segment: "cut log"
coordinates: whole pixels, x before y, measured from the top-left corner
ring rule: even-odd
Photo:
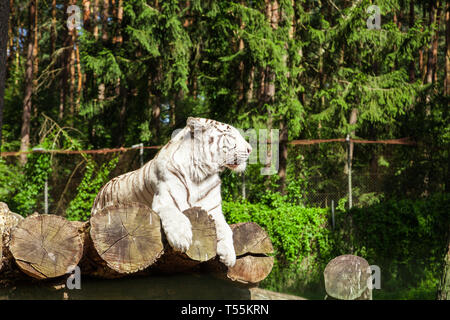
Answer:
[[[78,265],[83,253],[83,244],[77,228],[64,218],[59,216],[46,214],[44,215],[32,215],[21,221],[11,232],[11,239],[9,245],[9,250],[16,263],[21,270],[28,275],[37,279],[44,279],[58,277],[71,272]]]
[[[372,291],[368,284],[371,278],[371,270],[367,261],[360,257],[352,255],[343,255],[335,258],[329,262],[324,271],[325,288],[328,295],[334,298],[342,300],[372,300]]]
[[[208,261],[216,256],[217,244],[216,227],[213,219],[208,215],[206,211],[198,207],[193,207],[182,212],[188,217],[191,223],[193,236],[192,243],[186,253],[186,255],[191,259],[200,262]]]
[[[90,235],[96,251],[109,268],[120,274],[128,274],[137,272],[143,270],[155,262],[164,252],[163,248],[160,219],[158,215],[147,206],[139,203],[130,203],[109,206],[104,208],[91,217],[90,222]]]
[[[266,231],[257,224],[253,222],[247,222],[243,223],[233,224],[230,226],[233,232],[233,239],[236,256],[242,256],[247,254],[260,255],[268,255],[273,253],[273,248],[272,243]]]
[[[218,276],[249,287],[254,286],[267,277],[273,269],[274,257],[270,255],[274,252],[272,244],[268,235],[259,225],[253,222],[247,222],[230,225],[233,232],[233,238],[235,251],[237,256],[235,265],[228,268],[216,259],[213,263],[209,264],[207,268]]]
[[[73,272],[75,266],[79,266],[82,275],[113,279],[123,277],[131,274],[138,276],[158,275],[165,273],[211,271],[235,285],[253,286],[268,276],[273,266],[273,248],[267,233],[255,223],[244,223],[232,225],[234,246],[237,254],[237,261],[234,267],[228,268],[220,262],[217,256],[217,239],[215,222],[207,212],[198,207],[190,208],[184,212],[191,222],[193,238],[190,248],[184,253],[174,250],[167,241],[158,215],[146,205],[130,202],[105,207],[92,216],[89,222],[69,221],[59,216],[34,214],[21,221],[12,231],[7,241],[3,241],[3,251],[8,255],[7,259],[11,272],[1,272],[0,284],[13,285],[13,279],[18,280],[26,279],[30,276],[39,279],[56,278]],[[59,278],[54,281],[64,281]]]
[[[189,219],[191,224],[193,237],[192,239],[192,243],[188,250],[184,253],[177,251],[170,247],[164,236],[165,251],[164,255],[158,260],[156,264],[150,268],[150,271],[155,271],[163,273],[171,273],[191,271],[197,267],[199,267],[201,263],[212,260],[216,257],[217,244],[216,229],[213,219],[209,216],[207,212],[199,207],[192,207],[183,212]]]
[[[269,275],[273,267],[274,260],[273,256],[269,256],[274,252],[272,244],[268,235],[259,225],[253,222],[245,222],[247,223],[242,223],[231,225],[235,250],[237,255],[236,264],[227,270],[227,277],[234,281],[237,281],[246,284],[257,284]]]

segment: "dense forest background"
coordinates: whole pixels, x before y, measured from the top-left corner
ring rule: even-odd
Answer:
[[[6,73],[4,96],[0,90],[0,148],[4,156],[0,158],[0,199],[21,215],[44,211],[44,188],[48,190],[48,211],[74,219],[87,219],[96,193],[109,178],[140,167],[139,151],[87,154],[27,153],[33,148],[52,150],[90,150],[134,145],[159,146],[166,143],[175,129],[184,127],[187,116],[199,116],[219,120],[243,129],[279,129],[279,169],[276,175],[260,175],[264,163],[250,165],[244,176],[227,172],[223,177],[224,210],[229,221],[254,220],[267,227],[277,247],[277,265],[266,285],[275,289],[305,294],[307,284],[320,282],[320,276],[311,271],[337,254],[352,252],[372,259],[371,264],[380,264],[388,274],[385,288],[397,293],[388,297],[434,297],[439,282],[449,232],[448,209],[449,154],[450,40],[449,1],[402,0],[356,1],[340,0],[168,1],[124,0],[2,0],[0,16],[6,47],[0,75]],[[344,138],[348,135],[355,139],[380,140],[407,138],[414,145],[358,144],[337,142],[292,146],[291,140]],[[331,200],[342,215],[341,233],[328,229]],[[353,175],[354,210],[348,210],[347,180],[350,167]],[[362,230],[372,230],[373,240],[345,226],[351,214]],[[394,257],[386,249],[397,245],[403,238],[405,249]],[[429,239],[429,247],[418,248],[415,237]],[[144,160],[150,160],[158,149],[145,149]],[[384,230],[367,228],[375,223]],[[283,229],[272,222],[287,223]],[[364,212],[373,212],[369,220]]]

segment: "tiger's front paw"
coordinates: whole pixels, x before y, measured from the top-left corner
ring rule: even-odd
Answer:
[[[217,243],[217,254],[219,255],[220,261],[226,265],[228,267],[232,267],[235,265],[236,261],[236,256],[234,246],[232,241],[228,241],[222,240]]]
[[[191,224],[189,220],[185,215],[181,214],[173,215],[163,220],[162,223],[167,239],[172,248],[178,251],[185,252],[187,251],[192,243],[192,228]]]

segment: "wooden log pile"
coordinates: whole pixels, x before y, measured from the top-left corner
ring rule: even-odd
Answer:
[[[249,287],[254,286],[269,275],[273,265],[273,248],[267,233],[255,223],[251,222],[231,225],[237,257],[236,266],[229,268],[221,263],[216,254],[217,237],[214,222],[205,210],[195,207],[184,212],[191,222],[193,233],[193,242],[188,251],[184,253],[173,250],[165,238],[158,215],[147,206],[137,203],[132,203],[109,206],[98,212],[87,222],[69,221],[61,216],[34,214],[24,219],[20,216],[10,212],[6,205],[0,203],[0,229],[2,236],[0,243],[0,284],[6,285],[14,279],[66,279],[77,266],[83,275],[112,279],[142,275],[156,275],[174,273],[198,272],[212,274],[216,278],[220,278]]]

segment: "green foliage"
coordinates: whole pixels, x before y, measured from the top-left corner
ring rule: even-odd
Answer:
[[[21,179],[20,180],[21,175],[19,171],[17,166],[12,165],[8,165],[6,161],[2,158],[0,158],[0,201],[8,203],[8,201],[13,195],[15,191],[20,185]]]
[[[10,206],[12,210],[24,216],[29,215],[36,211],[41,212],[44,205],[44,189],[45,181],[48,180],[52,171],[51,155],[47,153],[30,153],[28,159],[22,174],[16,183],[18,183],[17,192],[11,200]],[[35,147],[46,149],[51,149],[53,140],[49,137],[46,137],[43,142]]]
[[[99,166],[93,160],[89,158],[87,163],[85,172],[82,180],[78,188],[78,192],[74,198],[70,203],[66,211],[66,218],[73,221],[85,221],[89,219],[91,210],[95,197],[103,185],[108,181],[110,172],[115,168],[119,159],[118,155],[109,161]]]

